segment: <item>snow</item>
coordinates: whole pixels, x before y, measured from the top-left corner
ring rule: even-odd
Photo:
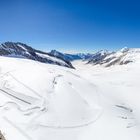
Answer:
[[[140,49],[138,48],[125,48],[127,47],[124,48],[120,50],[115,53],[108,55],[110,56],[105,57],[104,61],[105,60],[106,60],[110,58],[115,58],[113,59],[109,62],[110,63],[116,59],[116,61],[119,57],[123,60],[120,61],[124,62],[129,61],[134,62],[138,60],[139,60],[140,56]]]
[[[139,85],[140,81],[139,82],[140,76],[140,61],[127,65],[121,66],[115,66],[107,68],[106,68],[99,66],[95,66],[87,65],[83,62],[76,61],[72,64],[79,70],[76,70],[80,72],[81,76],[82,75],[91,82],[96,84],[101,95],[100,102],[104,109],[101,119],[99,119],[96,123],[96,125],[91,125],[91,126],[90,130],[86,131],[84,135],[81,139],[86,139],[91,140],[95,138],[97,140],[105,139],[109,140],[113,139],[118,140],[118,139],[125,140],[139,139],[140,138],[139,127],[140,118],[139,103],[139,93],[140,89]]]
[[[0,128],[6,139],[7,140],[18,140],[68,140],[119,140],[140,140],[140,111],[139,107],[140,105],[139,97],[140,85],[139,87],[140,79],[140,61],[134,62],[127,65],[118,65],[106,68],[99,66],[94,66],[86,64],[80,60],[72,62],[75,68],[76,66],[76,70],[54,65],[39,63],[40,62],[25,59],[2,57],[0,57]],[[137,54],[137,58],[139,61],[139,57]]]
[[[53,60],[51,61],[62,63],[60,64],[64,66],[65,65],[67,65],[65,61],[62,60],[55,57],[52,57],[46,54],[35,53],[37,54],[37,55],[42,57],[43,58],[47,58],[49,60]]]

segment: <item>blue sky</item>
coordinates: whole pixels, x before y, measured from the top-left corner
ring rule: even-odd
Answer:
[[[56,49],[63,51],[78,51],[76,52],[84,51],[88,51],[88,52],[96,50],[105,49],[114,50],[119,49],[125,46],[130,47],[140,47],[140,2],[135,0],[130,1],[130,0],[80,0],[0,0],[0,42],[11,41],[20,41],[28,44],[39,49],[45,50]]]

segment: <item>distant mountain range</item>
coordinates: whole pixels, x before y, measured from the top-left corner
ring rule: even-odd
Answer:
[[[101,65],[107,67],[115,65],[123,65],[136,61],[138,59],[137,56],[140,56],[140,49],[138,48],[127,48],[125,47],[118,51],[113,52],[106,50],[102,50],[92,54],[81,53],[75,54],[69,54],[61,53],[55,50],[52,50],[50,53],[52,56],[63,59],[68,61],[79,60],[81,59],[82,60],[86,63],[84,64]]]
[[[58,51],[54,50],[53,50],[48,54],[52,54],[51,55],[56,57],[61,58],[67,61],[71,61],[78,60],[82,59],[83,60],[91,58],[93,54],[87,53],[82,53],[72,54],[62,53]]]
[[[102,65],[106,67],[108,67],[114,65],[122,65],[130,63],[136,61],[138,55],[139,57],[140,55],[140,49],[138,48],[134,49],[124,48],[120,50],[115,52],[111,52],[106,50],[102,50],[96,53],[91,53],[93,54],[88,53],[84,53],[70,54],[64,53],[54,50],[53,50],[50,52],[44,52],[33,48],[23,43],[17,42],[5,42],[0,45],[0,55],[3,56],[23,58],[29,59],[45,63],[53,64],[63,66],[70,68],[74,68],[72,64],[71,65],[71,61],[78,60],[84,60],[86,64],[98,65]]]
[[[71,62],[66,60],[61,57],[62,58],[58,58],[54,56],[49,53],[44,52],[39,50],[37,50],[23,43],[18,42],[14,43],[16,42],[5,42],[0,45],[0,55],[2,56],[17,57],[29,59],[41,62],[46,63],[54,64],[67,67],[72,68],[74,68],[71,63]]]
[[[124,48],[120,50],[115,52],[111,52],[104,50],[106,51],[100,51],[94,54],[91,58],[87,60],[87,64],[98,65],[102,65],[106,67],[108,67],[114,65],[122,65],[134,62],[135,60],[136,62],[138,58],[139,60],[140,52],[140,48]]]

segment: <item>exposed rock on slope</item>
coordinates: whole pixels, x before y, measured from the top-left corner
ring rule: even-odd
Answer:
[[[30,59],[45,63],[55,64],[58,65],[67,67],[72,68],[74,68],[70,62],[65,60],[61,58],[58,58],[53,56],[48,53],[41,51],[35,49],[25,44],[18,42],[17,43],[13,42],[6,42],[0,45],[0,55],[3,56],[18,57]]]
[[[137,57],[140,56],[140,50],[139,48],[133,49],[135,48],[130,49],[128,48],[124,48],[116,52],[112,52],[112,53],[105,51],[107,52],[103,52],[101,51],[97,53],[90,58],[87,63],[89,64],[98,65],[102,65],[106,67],[108,67],[114,65],[122,65],[127,64],[132,62],[137,61]]]
[[[2,133],[1,132],[0,130],[0,140],[6,140]]]

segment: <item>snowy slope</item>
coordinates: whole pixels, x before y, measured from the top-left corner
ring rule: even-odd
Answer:
[[[38,133],[38,136],[34,136],[33,133],[35,130],[40,131],[45,128],[52,128],[56,129],[61,128],[73,128],[82,127],[89,124],[93,122],[98,118],[101,113],[102,109],[99,104],[99,95],[97,94],[96,87],[92,84],[75,73],[74,70],[70,70],[70,69],[53,65],[40,63],[30,60],[16,58],[0,57],[0,110],[0,114],[1,119],[0,126],[3,130],[7,139],[7,140],[11,140],[14,138],[9,136],[10,130],[15,129],[21,137],[21,139],[46,139],[46,135]],[[9,124],[9,129],[3,129]],[[20,140],[18,136],[13,139]],[[26,132],[27,128],[30,133]]]
[[[86,65],[84,62],[78,61],[73,62],[73,64],[79,72],[86,79],[91,83],[95,83],[98,88],[98,90],[101,95],[100,101],[101,105],[103,108],[103,113],[98,121],[93,125],[91,125],[89,129],[85,130],[83,135],[81,135],[80,140],[94,140],[92,139],[101,140],[125,140],[140,139],[140,112],[139,108],[140,104],[140,97],[139,93],[140,89],[139,85],[140,81],[140,57],[136,62],[132,63],[129,65],[117,65],[113,67],[103,68],[105,67],[98,66]]]
[[[0,128],[7,140],[13,140],[13,135],[15,140],[65,140],[119,140],[140,140],[140,108],[139,110],[140,102],[139,94],[140,88],[139,84],[140,82],[140,55],[130,55],[131,59],[133,57],[136,61],[127,65],[116,65],[113,67],[108,67],[106,68],[99,66],[88,65],[84,62],[79,60],[72,63],[76,69],[71,69],[55,65],[47,64],[25,59],[4,57],[0,56]],[[138,49],[133,49],[134,53],[139,53]]]

